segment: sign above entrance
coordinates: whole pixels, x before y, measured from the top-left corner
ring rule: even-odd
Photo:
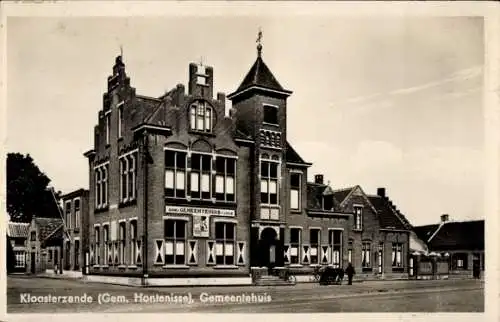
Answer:
[[[166,213],[177,214],[182,214],[210,216],[235,217],[235,210],[226,209],[206,208],[190,207],[166,206]]]

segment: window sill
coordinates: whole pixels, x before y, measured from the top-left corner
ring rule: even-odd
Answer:
[[[190,268],[190,266],[184,265],[164,265],[161,267],[169,269],[186,269]]]
[[[135,265],[134,265],[129,265],[126,267],[133,269],[135,269],[139,267]]]
[[[98,265],[94,265],[91,267],[95,268],[99,268],[102,266]]]
[[[301,264],[290,264],[289,267],[303,267],[303,265]]]
[[[301,214],[302,212],[302,210],[298,209],[292,209],[291,208],[290,213],[295,214]]]
[[[133,199],[129,199],[120,201],[119,206],[119,208],[122,208],[135,205],[137,204],[137,199],[135,198]]]
[[[99,267],[103,268],[107,268],[105,269],[109,268],[109,265],[102,265]]]
[[[267,122],[262,122],[263,125],[267,125],[270,126],[279,127],[279,124]]]
[[[363,267],[362,270],[362,272],[372,272],[373,270],[373,268],[369,267]]]
[[[128,267],[125,265],[118,265],[117,267],[120,269],[125,269]]]
[[[212,131],[208,132],[200,130],[196,130],[190,129],[189,132],[191,134],[199,135],[203,135],[212,137],[216,137],[216,136]]]
[[[109,207],[107,206],[103,207],[97,208],[94,209],[94,213],[98,213],[107,212],[109,209]]]
[[[232,265],[217,265],[212,268],[217,269],[238,269],[239,267],[240,266]]]

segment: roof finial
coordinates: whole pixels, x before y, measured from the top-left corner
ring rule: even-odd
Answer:
[[[261,28],[259,26],[259,30],[257,40],[256,42],[259,44],[257,46],[258,56],[261,57],[262,50],[262,46],[261,42],[262,40],[262,36],[263,36]]]
[[[200,56],[200,59],[199,66],[203,66],[203,56]]]

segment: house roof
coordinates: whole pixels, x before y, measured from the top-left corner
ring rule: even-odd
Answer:
[[[334,198],[339,204],[343,202],[355,187],[350,187],[348,188],[338,189],[333,192],[334,196]]]
[[[7,235],[12,238],[26,238],[28,237],[29,227],[29,223],[25,223],[9,222],[8,225]]]
[[[257,59],[247,74],[238,88],[236,92],[239,92],[253,86],[258,86],[273,90],[284,91],[283,87],[281,86],[263,60],[261,56],[258,56]]]
[[[413,227],[413,231],[415,232],[418,237],[418,238],[427,243],[427,242],[437,229],[439,226],[439,224],[431,224],[433,225],[415,226]]]
[[[63,240],[64,236],[63,226],[61,225],[54,231],[49,235],[47,236],[45,240],[43,240],[43,245],[46,246],[53,246],[60,245],[61,241]]]
[[[398,229],[402,230],[411,229],[411,227],[407,227],[405,223],[398,215],[397,211],[389,200],[388,198],[379,196],[368,196],[369,201],[373,205],[377,212],[380,225],[381,228],[387,228]]]
[[[308,163],[303,160],[297,152],[293,148],[287,140],[286,145],[286,153],[285,158],[287,162],[294,163],[303,164],[308,165]]]
[[[63,223],[62,219],[58,218],[47,218],[38,217],[34,218],[35,223],[39,228],[39,241],[43,241],[53,234],[57,229],[62,228],[63,224]]]
[[[428,243],[429,247],[431,251],[460,250],[484,250],[485,237],[484,232],[484,220],[475,220],[477,221],[450,222],[446,222],[439,226],[438,227],[433,238]]]

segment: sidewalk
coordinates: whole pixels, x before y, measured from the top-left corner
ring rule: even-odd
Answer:
[[[38,277],[49,278],[60,279],[64,279],[75,280],[82,279],[83,274],[79,271],[63,271],[62,275],[61,273],[57,274],[52,270],[37,274],[34,276]]]

